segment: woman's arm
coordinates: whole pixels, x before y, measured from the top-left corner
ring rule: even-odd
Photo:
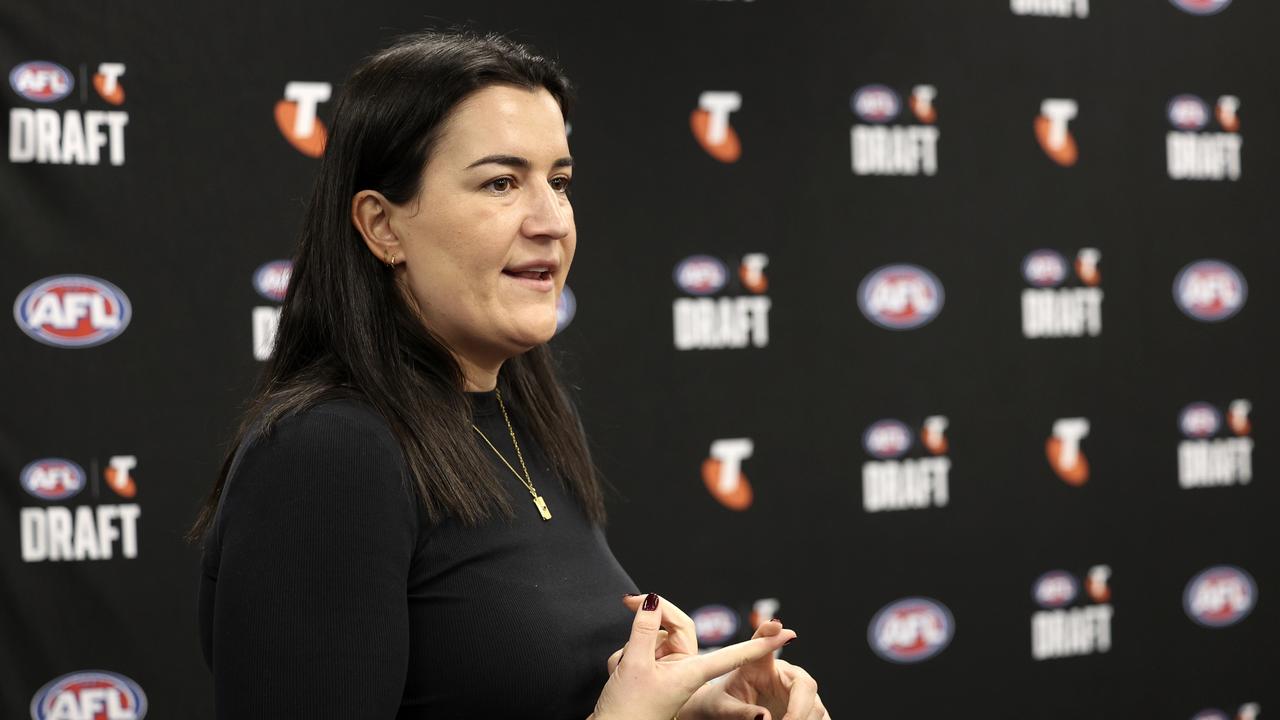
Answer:
[[[213,618],[213,672],[217,718],[311,718],[394,717],[401,701],[409,655],[406,580],[418,532],[414,500],[401,478],[400,453],[387,430],[361,411],[320,407],[279,423],[272,433],[246,452],[235,477],[229,481],[220,518],[221,550]]]

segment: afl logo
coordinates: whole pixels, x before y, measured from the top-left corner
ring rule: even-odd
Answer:
[[[1241,568],[1228,565],[1219,565],[1207,569],[1193,577],[1185,589],[1183,601],[1185,613],[1195,622],[1206,627],[1224,627],[1236,624],[1248,616],[1256,602],[1257,591],[1256,584],[1251,576]]]
[[[1069,604],[1077,597],[1079,589],[1076,579],[1070,574],[1064,571],[1056,570],[1041,575],[1033,585],[1033,596],[1037,604],[1045,608],[1058,608]]]
[[[1220,12],[1230,5],[1231,0],[1170,0],[1174,5],[1185,12],[1196,15],[1212,15]]]
[[[265,299],[277,302],[282,302],[286,296],[292,269],[292,262],[288,260],[276,260],[261,265],[255,272],[253,278],[253,284],[256,291]]]
[[[1223,711],[1215,709],[1208,709],[1201,711],[1192,717],[1192,720],[1231,720],[1231,717]]]
[[[912,441],[912,434],[909,428],[903,423],[897,420],[887,419],[874,422],[863,434],[863,446],[869,454],[878,459],[898,458],[905,454],[910,448]]]
[[[677,285],[686,292],[693,295],[709,295],[717,292],[723,288],[728,279],[728,272],[726,266],[719,259],[705,255],[695,255],[685,259],[678,264],[674,273],[674,279]]]
[[[872,322],[884,328],[894,330],[908,330],[922,326],[932,321],[943,308],[944,292],[941,284],[933,274],[921,267],[908,264],[896,264],[879,268],[864,278],[858,289],[858,303],[863,314]]]
[[[573,293],[567,285],[564,285],[556,303],[556,332],[558,333],[564,330],[572,321],[576,313],[576,299]]]
[[[71,461],[59,458],[44,458],[30,463],[23,468],[20,474],[20,483],[27,493],[41,500],[53,501],[62,500],[75,496],[84,488],[86,477],[83,468]]]
[[[131,307],[128,299],[118,287],[104,280],[88,276],[64,275],[40,280],[24,289],[18,296],[14,305],[14,317],[19,327],[32,338],[47,345],[72,348],[96,346],[109,341],[123,332],[131,319]]]
[[[69,718],[105,718],[109,720],[143,720],[147,711],[147,698],[140,686],[132,680],[117,673],[93,670],[71,673],[57,678],[40,688],[32,699],[30,706],[31,718],[35,720],[63,720]]]
[[[57,102],[70,94],[74,86],[74,78],[66,68],[56,63],[44,61],[30,61],[16,66],[11,72],[9,77],[12,90],[31,102],[50,103]]]
[[[1028,254],[1022,264],[1022,273],[1026,281],[1030,284],[1037,287],[1056,287],[1064,281],[1068,272],[1068,264],[1064,257],[1056,251],[1045,249],[1041,249]]]
[[[1235,315],[1244,307],[1247,296],[1247,283],[1240,271],[1232,265],[1223,261],[1207,259],[1193,262],[1184,267],[1175,278],[1173,292],[1176,304],[1189,317],[1206,322],[1216,322],[1225,320]]]
[[[868,640],[873,651],[881,658],[894,663],[914,663],[926,660],[936,655],[946,648],[954,635],[954,622],[950,611],[942,604],[932,599],[921,597],[912,597],[896,601],[882,608],[873,618],[868,629]]]
[[[1187,405],[1179,414],[1179,427],[1185,436],[1191,438],[1201,438],[1210,437],[1217,433],[1221,424],[1221,415],[1215,407],[1207,403],[1198,402]]]
[[[886,123],[891,121],[899,115],[901,105],[898,95],[889,87],[879,84],[863,86],[855,92],[851,99],[851,109],[862,121],[870,123]]]
[[[1169,102],[1167,109],[1168,119],[1172,126],[1185,131],[1194,131],[1203,129],[1209,123],[1210,113],[1208,105],[1200,98],[1191,94],[1183,94],[1175,97]]]
[[[692,618],[695,624],[697,639],[700,646],[718,646],[733,638],[739,630],[739,619],[737,613],[723,605],[707,605],[692,612]]]

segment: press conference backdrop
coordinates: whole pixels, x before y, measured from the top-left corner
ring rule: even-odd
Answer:
[[[779,615],[801,635],[782,657],[809,669],[834,717],[1254,718],[1275,699],[1277,629],[1275,367],[1280,10],[1261,0],[1079,0],[812,2],[686,0],[660,3],[417,2],[212,4],[15,2],[0,10],[7,128],[0,293],[13,303],[13,322],[4,333],[0,495],[0,694],[3,718],[211,718],[211,682],[199,652],[195,603],[199,552],[180,540],[214,478],[240,408],[270,348],[302,211],[338,92],[353,65],[400,33],[464,21],[529,42],[562,62],[581,92],[571,129],[579,245],[553,346],[564,358],[599,462],[612,485],[610,543],[644,591],[660,591],[694,615],[703,648],[748,638],[759,619]]]

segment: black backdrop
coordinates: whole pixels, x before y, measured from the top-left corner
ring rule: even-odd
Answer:
[[[255,290],[255,271],[289,255],[316,161],[291,145],[274,118],[289,82],[340,83],[357,60],[402,32],[464,20],[526,40],[563,62],[582,96],[571,127],[579,250],[570,280],[577,313],[552,344],[563,353],[600,463],[612,482],[610,543],[634,579],[698,614],[704,645],[750,636],[752,617],[776,612],[801,634],[783,657],[810,669],[835,716],[1152,717],[1253,716],[1274,692],[1277,572],[1270,377],[1277,361],[1273,324],[1277,170],[1277,9],[1257,0],[1106,2],[808,2],[690,0],[639,4],[473,2],[322,4],[25,3],[0,9],[0,59],[8,70],[0,287],[16,305],[3,345],[0,511],[0,694],[3,717],[74,717],[73,708],[146,705],[151,717],[211,717],[211,685],[199,653],[194,609],[198,551],[179,540],[213,478],[237,413],[261,364],[253,356],[255,312],[268,327],[275,301]],[[1056,421],[1087,419],[1083,466],[1049,462]],[[1074,100],[1066,144],[1055,142],[1043,102]],[[712,107],[729,98],[730,147],[704,129],[724,116],[698,113],[703,92]],[[740,267],[754,253],[767,256],[765,289]],[[1100,276],[1072,267],[1082,248],[1097,251]],[[1181,296],[1174,278],[1191,265]]]

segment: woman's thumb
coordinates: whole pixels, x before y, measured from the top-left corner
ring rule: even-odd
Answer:
[[[656,652],[657,641],[661,623],[661,614],[658,610],[660,599],[656,593],[648,593],[637,612],[626,648],[631,651],[624,654],[619,664],[629,664],[646,660],[653,663]]]

